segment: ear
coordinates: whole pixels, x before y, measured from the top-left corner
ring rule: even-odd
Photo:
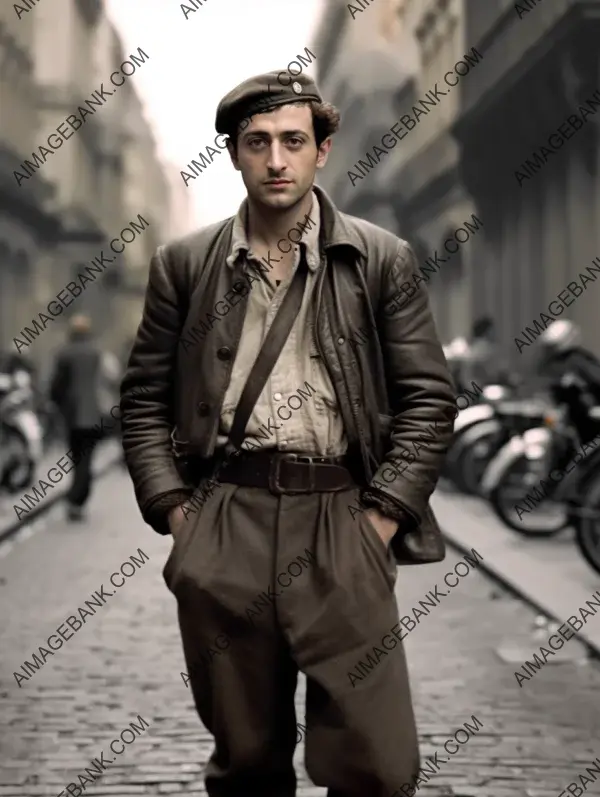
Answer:
[[[327,161],[332,145],[332,138],[328,136],[321,144],[318,150],[318,153],[316,165],[318,169],[323,168]]]

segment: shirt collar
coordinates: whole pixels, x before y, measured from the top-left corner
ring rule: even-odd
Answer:
[[[313,201],[308,217],[308,222],[311,226],[307,226],[299,242],[304,247],[308,266],[313,272],[318,268],[320,261],[319,235],[320,231],[320,204],[316,194],[313,190],[312,195]],[[247,226],[248,202],[247,197],[241,204],[233,223],[231,252],[226,261],[228,266],[233,268],[241,254],[247,256],[250,251],[246,230]],[[290,229],[287,237],[280,239],[277,245],[282,244],[283,250],[298,243],[298,235],[301,231],[300,227],[297,225]],[[277,248],[271,253],[274,260],[278,252]],[[293,237],[289,238],[290,233]]]

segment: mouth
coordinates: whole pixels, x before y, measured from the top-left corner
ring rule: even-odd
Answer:
[[[283,180],[276,180],[268,181],[267,180],[266,185],[276,186],[277,187],[281,186],[290,185],[291,181],[281,179]]]

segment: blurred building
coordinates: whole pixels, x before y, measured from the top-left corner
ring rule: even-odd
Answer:
[[[88,312],[107,346],[116,351],[138,325],[149,260],[156,247],[167,240],[173,224],[170,179],[156,151],[156,144],[135,86],[135,71],[144,67],[144,52],[127,53],[100,0],[54,0],[53,4],[41,3],[19,17],[10,3],[0,8],[0,348],[13,348],[15,336],[29,345],[21,351],[44,367],[49,354],[64,338],[65,319],[73,312]],[[40,311],[48,316],[47,305],[82,273],[89,275],[85,288],[60,315],[35,328]],[[118,257],[107,246],[126,228],[135,231]],[[116,259],[95,272],[84,271],[101,252]],[[80,127],[72,114],[80,114],[81,107],[88,111]],[[122,85],[110,84],[115,72]],[[20,334],[27,326],[33,333]],[[180,216],[182,198],[177,198]],[[55,132],[65,131],[63,140]],[[49,150],[49,135],[54,143]]]
[[[122,270],[112,272],[118,280],[119,306],[126,327],[126,337],[131,337],[135,332],[141,316],[141,304],[147,280],[149,262],[157,247],[168,239],[171,202],[168,183],[164,168],[158,157],[156,143],[149,125],[144,116],[143,106],[135,88],[134,81],[128,80],[123,86],[119,96],[123,103],[121,118],[123,137],[123,177],[122,194],[124,207],[121,219],[127,223],[142,217],[141,226],[147,225],[146,229],[129,244],[122,256],[127,261]]]
[[[49,200],[54,190],[48,174],[41,174],[27,192],[18,186],[13,173],[34,148],[39,122],[39,92],[35,77],[33,16],[27,13],[19,20],[12,3],[0,3],[0,348],[5,349],[12,345],[12,339],[30,313],[34,290],[32,286],[40,271],[51,269],[51,249],[59,228],[59,220],[50,209]]]
[[[398,0],[396,9],[404,37],[414,46],[416,70],[395,95],[396,120],[408,117],[407,126],[399,128],[404,135],[393,151],[390,166],[376,175],[379,190],[390,199],[400,223],[401,233],[415,248],[420,265],[429,269],[425,274],[439,333],[444,340],[470,333],[470,314],[469,276],[477,266],[477,243],[483,243],[482,228],[458,246],[454,237],[457,230],[466,229],[465,222],[477,225],[472,219],[475,207],[460,178],[459,167],[460,154],[458,145],[450,131],[460,109],[460,83],[470,79],[469,61],[465,60],[468,52],[464,0]],[[459,71],[468,73],[461,77],[453,72],[459,62],[467,65]]]
[[[410,68],[410,60],[403,48],[397,46],[398,26],[394,14],[395,0],[381,0],[352,17],[346,2],[331,0],[326,5],[313,46],[317,55],[317,80],[323,96],[340,110],[342,117],[341,127],[335,138],[326,167],[318,174],[318,182],[330,195],[341,210],[363,217],[397,233],[397,222],[387,196],[378,193],[371,176],[352,182],[347,173],[371,145],[380,138],[395,120],[393,101],[398,88],[405,80]]]
[[[519,360],[514,338],[544,312],[549,315],[548,304],[591,265],[592,259],[600,256],[600,176],[598,167],[600,110],[598,99],[600,80],[598,37],[600,30],[600,2],[596,0],[546,0],[536,3],[519,3],[520,13],[507,0],[466,0],[468,41],[484,53],[486,63],[461,84],[461,110],[454,133],[461,146],[463,178],[485,221],[486,249],[473,275],[472,304],[489,309],[497,317],[506,347]],[[562,315],[582,324],[585,343],[600,355],[598,312],[600,286],[590,284],[578,299],[566,292],[568,308]],[[566,120],[576,114],[585,123],[572,123]],[[596,93],[595,110],[589,99]]]
[[[440,334],[444,339],[469,332],[474,319],[486,313],[496,320],[505,353],[514,364],[522,362],[514,341],[566,287],[582,273],[594,280],[592,260],[600,255],[599,224],[600,208],[598,162],[600,110],[600,55],[593,41],[598,32],[600,0],[526,0],[517,4],[505,0],[380,0],[352,17],[346,3],[328,0],[318,33],[319,81],[326,97],[341,108],[345,131],[338,137],[321,181],[342,210],[370,219],[406,238],[415,247],[420,265],[429,264],[428,285]],[[567,295],[565,316],[582,324],[585,344],[600,353],[595,308],[600,296],[592,285],[583,292],[575,286],[579,298]],[[386,121],[402,135],[376,165],[366,157],[380,141]],[[363,158],[363,173],[350,191],[348,169]],[[550,152],[549,138],[562,125],[564,136]],[[392,80],[383,63],[402,61]],[[379,52],[366,68],[364,53]],[[576,113],[585,123],[564,123]],[[458,242],[460,246],[450,257],[445,248]]]
[[[321,181],[342,210],[371,220],[409,240],[422,264],[439,252],[449,235],[471,217],[474,207],[458,176],[459,149],[450,132],[460,105],[458,92],[420,106],[420,98],[426,98],[448,69],[465,54],[463,0],[384,0],[351,17],[347,4],[332,3],[322,21],[321,38],[328,33],[337,42],[328,44],[329,62],[319,59],[319,82],[325,96],[342,111],[342,125]],[[439,331],[443,338],[468,331],[466,276],[474,264],[473,250],[463,247],[429,279],[428,285]],[[413,108],[418,107],[414,130],[400,127],[397,120],[415,116]],[[394,125],[397,136],[388,133]],[[387,149],[381,145],[386,134]],[[332,24],[331,19],[336,13],[339,18]]]
[[[181,178],[180,167],[171,162],[167,162],[166,167],[166,176],[169,186],[171,201],[171,212],[169,218],[168,240],[172,240],[177,239],[186,235],[197,225],[195,221],[192,206],[190,199],[190,193]]]

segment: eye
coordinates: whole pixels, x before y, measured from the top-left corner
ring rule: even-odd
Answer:
[[[301,146],[303,142],[304,141],[300,138],[296,137],[291,137],[293,138],[288,139],[288,144],[290,144],[293,146]]]

